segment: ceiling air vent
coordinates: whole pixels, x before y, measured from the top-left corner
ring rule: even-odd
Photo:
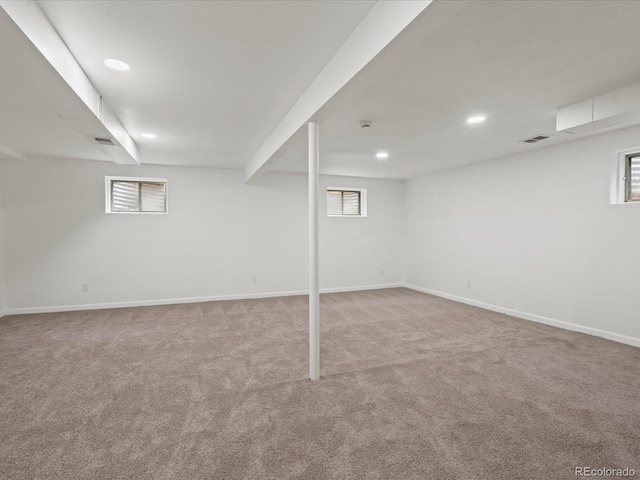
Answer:
[[[530,143],[530,144],[538,142],[549,138],[554,135],[546,134],[542,134],[538,135],[521,140],[520,141],[520,142],[525,143]]]
[[[107,137],[94,137],[94,139],[98,144],[106,146],[119,146],[119,145],[113,138]]]

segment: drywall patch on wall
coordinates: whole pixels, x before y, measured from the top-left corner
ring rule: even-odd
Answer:
[[[405,203],[406,215],[406,284],[534,316],[633,339],[640,338],[637,303],[637,240],[640,236],[640,204],[623,207],[609,204],[610,166],[614,152],[637,146],[640,127],[634,127],[571,142],[406,181]]]
[[[251,185],[243,185],[242,171],[144,165],[125,166],[102,162],[50,159],[31,159],[25,162],[12,163],[5,168],[6,236],[6,274],[9,310],[123,303],[155,302],[176,299],[248,296],[304,291],[308,288],[308,233],[307,180],[306,175],[269,173]],[[396,180],[321,178],[323,184],[356,181],[368,189],[370,206],[378,211],[360,222],[336,224],[323,217],[321,224],[321,289],[398,284],[401,280],[400,222],[394,209],[402,207],[402,183]],[[108,175],[168,178],[169,215],[105,214],[104,177]]]

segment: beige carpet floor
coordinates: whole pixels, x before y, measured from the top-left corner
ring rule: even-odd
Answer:
[[[307,298],[296,297],[16,316],[0,318],[0,479],[462,479],[575,479],[575,467],[635,468],[640,479],[640,349],[514,318],[405,289],[321,295],[321,381],[307,381]]]

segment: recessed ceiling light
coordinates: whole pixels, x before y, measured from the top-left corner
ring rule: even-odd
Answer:
[[[150,139],[155,139],[156,137],[156,135],[152,133],[141,133],[142,137]]]
[[[108,67],[115,70],[122,71],[126,71],[131,70],[131,66],[125,62],[120,60],[114,59],[106,59],[105,61],[104,59],[104,64]]]
[[[481,123],[485,121],[487,117],[483,116],[472,116],[474,117],[470,117],[467,119],[467,123],[473,124],[477,123]]]
[[[376,158],[380,159],[384,159],[388,158],[388,153],[386,152],[380,152],[376,153]]]

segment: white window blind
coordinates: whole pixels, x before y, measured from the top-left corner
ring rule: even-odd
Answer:
[[[331,190],[327,192],[327,213],[330,215],[342,215],[342,191],[331,191]]]
[[[114,181],[111,185],[111,211],[120,212],[137,211],[140,202],[139,187],[137,183],[131,182]]]
[[[347,190],[327,189],[327,214],[331,216],[363,216],[363,198],[362,191],[356,190]]]
[[[166,184],[162,183],[140,183],[141,211],[150,212],[166,212],[166,197],[165,192],[166,188]]]
[[[107,177],[107,212],[114,213],[167,213],[167,201],[166,180],[162,179],[145,179],[127,178]]]
[[[638,155],[627,157],[627,171],[626,175],[627,179],[627,201],[640,201],[640,154]]]
[[[342,191],[342,197],[343,215],[360,215],[360,192]]]

